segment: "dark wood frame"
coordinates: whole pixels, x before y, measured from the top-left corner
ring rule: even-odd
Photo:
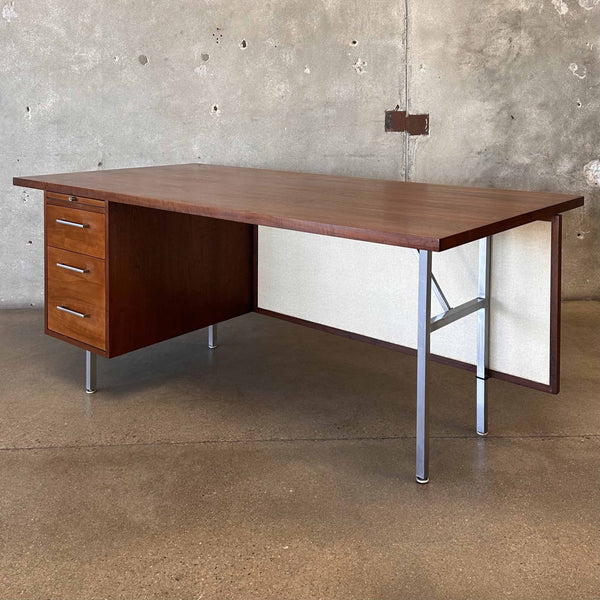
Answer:
[[[558,214],[551,218],[551,295],[550,318],[550,369],[549,384],[545,384],[491,369],[488,372],[491,377],[547,393],[558,394],[560,386],[560,330],[561,308],[561,268],[562,246],[562,215]],[[413,348],[380,340],[370,337],[258,307],[257,289],[258,267],[258,226],[254,226],[254,264],[253,309],[256,313],[276,318],[329,333],[399,351],[413,356],[417,356],[417,350]],[[433,361],[476,373],[476,365],[434,354],[429,356]]]

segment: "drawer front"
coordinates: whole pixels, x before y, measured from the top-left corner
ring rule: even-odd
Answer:
[[[106,350],[105,285],[105,261],[88,256],[50,247],[47,247],[47,298],[46,305],[48,329],[103,350]]]
[[[46,229],[46,245],[89,255],[103,259],[105,255],[105,214],[76,208],[57,206],[46,203],[45,207]]]
[[[46,192],[45,195],[46,201],[50,203],[62,206],[71,206],[75,207],[79,206],[88,207],[90,206],[103,209],[105,208],[105,201],[73,195],[68,195],[52,192]]]

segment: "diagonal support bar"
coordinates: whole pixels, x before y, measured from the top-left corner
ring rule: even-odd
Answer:
[[[431,331],[435,331],[472,313],[487,307],[488,301],[486,298],[476,298],[450,309],[431,318]]]

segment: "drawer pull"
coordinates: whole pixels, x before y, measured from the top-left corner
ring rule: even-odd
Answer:
[[[89,226],[86,224],[78,223],[66,220],[60,219],[56,219],[56,223],[69,226],[80,228],[86,228]]]
[[[86,314],[72,310],[66,307],[62,306],[57,306],[56,308],[61,311],[71,314],[80,318],[88,318],[89,316],[90,315]]]
[[[77,273],[84,274],[90,272],[86,269],[83,269],[75,267],[62,263],[56,263],[57,267],[72,271]]]
[[[73,196],[69,196],[68,199],[69,202],[75,202],[77,201],[77,197]]]

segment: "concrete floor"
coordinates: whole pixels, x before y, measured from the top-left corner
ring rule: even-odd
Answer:
[[[562,393],[555,397],[491,379],[490,387],[490,436],[483,440],[474,434],[474,379],[468,372],[433,364],[431,422],[431,484],[419,487],[414,481],[414,426],[415,358],[253,314],[221,325],[219,350],[207,351],[205,330],[99,364],[99,392],[91,397],[83,393],[83,351],[44,336],[40,311],[0,311],[0,598],[224,598],[391,598],[588,599],[600,597],[599,528],[599,447],[600,303],[578,302],[564,304]]]

